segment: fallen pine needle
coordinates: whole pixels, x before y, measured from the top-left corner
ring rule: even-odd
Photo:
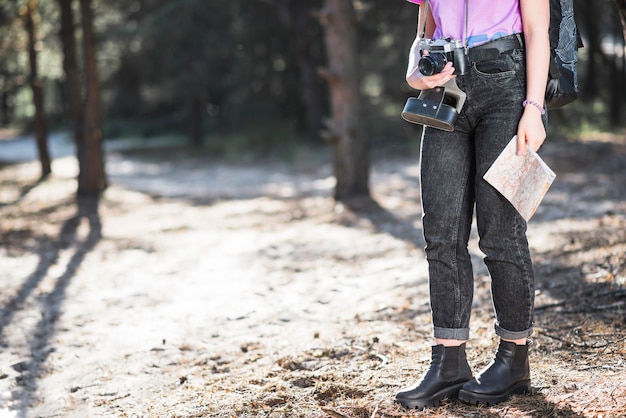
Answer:
[[[334,418],[349,418],[349,417],[333,410],[330,410],[332,409],[321,407],[322,411]]]
[[[385,366],[389,361],[387,357],[381,354],[375,354],[375,356],[379,358],[382,362],[381,367]]]
[[[378,410],[379,404],[377,404],[371,416],[371,418],[375,418],[375,416]]]

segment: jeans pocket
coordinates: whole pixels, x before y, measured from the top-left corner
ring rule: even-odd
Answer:
[[[499,57],[493,60],[482,61],[473,63],[473,68],[476,73],[481,76],[501,78],[500,77],[506,78],[515,75],[516,63],[510,54],[501,54]]]

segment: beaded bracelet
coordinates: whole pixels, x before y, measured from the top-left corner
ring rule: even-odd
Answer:
[[[523,100],[522,106],[525,107],[530,104],[534,106],[540,111],[541,115],[544,115],[545,113],[545,109],[541,105],[536,102],[532,100],[528,100],[528,99],[524,101]]]

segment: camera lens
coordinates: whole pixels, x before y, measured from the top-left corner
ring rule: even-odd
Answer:
[[[441,72],[445,65],[447,61],[444,55],[436,53],[431,54],[423,56],[418,62],[418,66],[419,70],[423,75],[428,76]]]

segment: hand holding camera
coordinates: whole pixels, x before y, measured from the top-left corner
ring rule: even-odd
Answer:
[[[469,69],[469,62],[462,41],[446,39],[435,40],[425,39],[419,39],[413,46],[418,49],[420,56],[418,63],[407,76],[407,81],[411,87],[421,91],[418,98],[409,98],[402,113],[402,117],[409,122],[420,124],[448,131],[453,131],[455,123],[465,101],[466,95],[458,87],[454,79],[455,75],[464,75]]]
[[[451,40],[444,39],[433,41],[429,39],[421,39],[413,45],[420,57],[418,61],[413,63],[411,70],[406,78],[409,85],[416,90],[420,90],[429,89],[444,85],[458,74],[462,75],[465,74],[469,66],[461,40]]]
[[[420,72],[418,66],[415,67],[411,73],[407,76],[406,80],[410,87],[417,90],[431,89],[443,85],[455,77],[455,69],[449,61],[439,73],[430,76],[426,76]]]
[[[442,39],[436,40],[426,39],[422,39],[417,43],[422,56],[418,63],[418,69],[423,75],[428,76],[440,73],[444,68],[447,63],[451,63],[455,70],[455,74],[462,75],[466,74],[469,64],[462,41],[457,39]]]

